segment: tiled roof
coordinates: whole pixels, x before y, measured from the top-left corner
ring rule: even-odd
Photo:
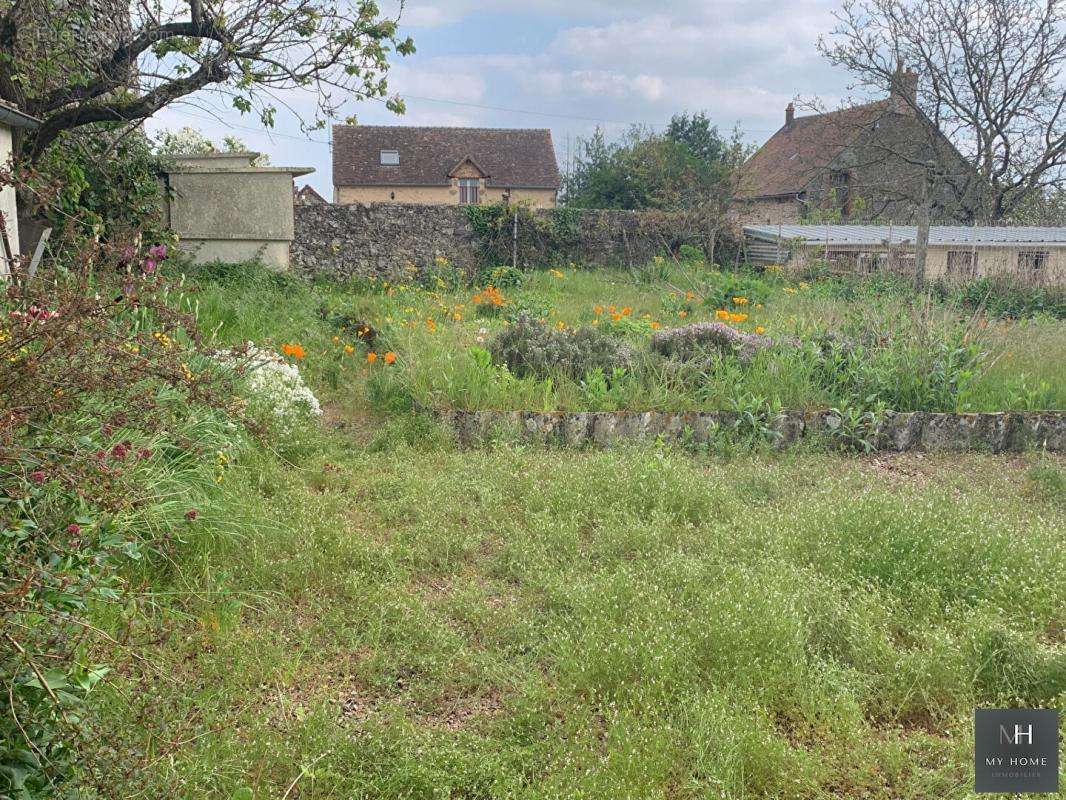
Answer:
[[[298,202],[305,204],[326,204],[328,203],[310,184],[306,184],[295,193],[295,197]]]
[[[777,131],[738,171],[737,195],[739,199],[780,196],[799,193],[849,145],[866,129],[890,110],[889,99],[826,113],[797,118]]]
[[[559,189],[560,178],[550,131],[546,129],[512,129],[338,125],[333,127],[333,181],[335,186],[392,185],[438,186],[449,184],[449,172],[468,157],[488,174],[487,186]],[[399,165],[387,166],[380,163],[381,150],[399,151]]]
[[[892,244],[916,241],[918,228],[913,226],[838,225],[757,225],[743,227],[747,236],[767,241],[777,241],[778,235],[783,241],[800,240],[805,244],[816,245],[828,242],[830,246],[863,245],[881,245],[891,239]],[[930,226],[929,241],[930,245],[1032,245],[1066,247],[1066,227]]]

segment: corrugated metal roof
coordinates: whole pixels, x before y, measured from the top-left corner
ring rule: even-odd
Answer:
[[[884,245],[891,238],[891,244],[912,243],[917,239],[917,228],[913,226],[837,225],[762,225],[743,227],[748,237],[774,242],[780,234],[782,240],[800,240],[809,245],[825,244],[834,245]],[[934,245],[1008,245],[1012,244],[1066,246],[1066,227],[931,226],[929,244]]]

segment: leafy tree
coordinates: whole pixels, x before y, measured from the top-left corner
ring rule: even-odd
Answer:
[[[0,0],[0,98],[43,120],[39,129],[23,138],[19,146],[20,155],[34,162],[65,132],[95,123],[137,123],[171,103],[205,88],[228,98],[241,113],[256,113],[264,125],[272,125],[279,96],[293,89],[309,89],[318,103],[307,127],[321,127],[350,99],[383,99],[395,112],[404,110],[400,98],[387,98],[388,59],[393,52],[405,55],[415,51],[412,40],[398,36],[397,20],[384,18],[374,0],[335,3],[330,0],[172,0],[156,3],[129,3],[124,20],[99,19],[86,0]]]
[[[598,130],[588,139],[581,142],[575,168],[566,179],[566,203],[574,207],[681,210],[712,202],[724,207],[730,200],[732,171],[742,162],[746,154],[737,134],[728,139],[723,138],[704,113],[675,115],[664,133],[659,134],[635,125],[618,142],[608,142],[602,130]]]

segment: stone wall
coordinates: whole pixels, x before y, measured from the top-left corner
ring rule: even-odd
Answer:
[[[498,436],[515,436],[527,440],[567,446],[608,446],[621,440],[652,440],[679,441],[698,444],[736,428],[738,415],[731,412],[580,412],[558,413],[441,410],[433,413],[452,431],[463,446],[476,446]],[[878,451],[948,451],[1015,452],[1033,448],[1066,453],[1066,412],[1015,412],[962,414],[922,412],[890,413],[867,435]],[[840,418],[831,412],[784,411],[772,423],[777,447],[786,447],[806,438],[825,437],[840,425]]]
[[[506,231],[500,238],[495,255],[485,256],[484,241],[471,227],[465,207],[450,205],[372,204],[331,205],[297,206],[295,210],[295,237],[291,248],[293,266],[306,273],[344,278],[374,275],[393,278],[403,274],[406,266],[426,267],[442,256],[458,267],[471,272],[483,262],[510,263],[510,237]],[[532,212],[536,224],[530,225],[520,216],[519,237],[519,263],[536,266],[573,263],[609,266],[643,265],[684,239],[677,234],[678,222],[668,214],[611,210],[585,210],[570,212],[538,208]],[[542,235],[563,214],[576,215],[576,229],[561,238]]]

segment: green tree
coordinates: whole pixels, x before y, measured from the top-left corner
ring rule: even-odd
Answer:
[[[119,3],[122,25],[100,17],[86,0],[0,0],[0,98],[43,120],[41,127],[20,141],[19,154],[34,162],[65,132],[96,123],[125,123],[132,126],[173,102],[206,88],[227,99],[242,113],[255,113],[264,125],[272,125],[276,112],[275,99],[296,88],[310,91],[317,105],[304,121],[311,128],[323,126],[348,99],[383,98],[390,109],[403,111],[402,100],[388,97],[387,73],[390,55],[414,53],[412,39],[399,37],[397,20],[384,17],[374,0],[335,3],[330,0],[172,0],[156,3]]]
[[[657,134],[644,127],[634,126],[617,141],[608,142],[602,130],[597,130],[589,139],[581,141],[575,167],[567,178],[564,195],[569,206],[595,208],[685,210],[711,202],[724,208],[731,199],[732,172],[743,161],[746,151],[735,132],[728,140],[711,124],[705,113],[675,115],[664,133]]]

